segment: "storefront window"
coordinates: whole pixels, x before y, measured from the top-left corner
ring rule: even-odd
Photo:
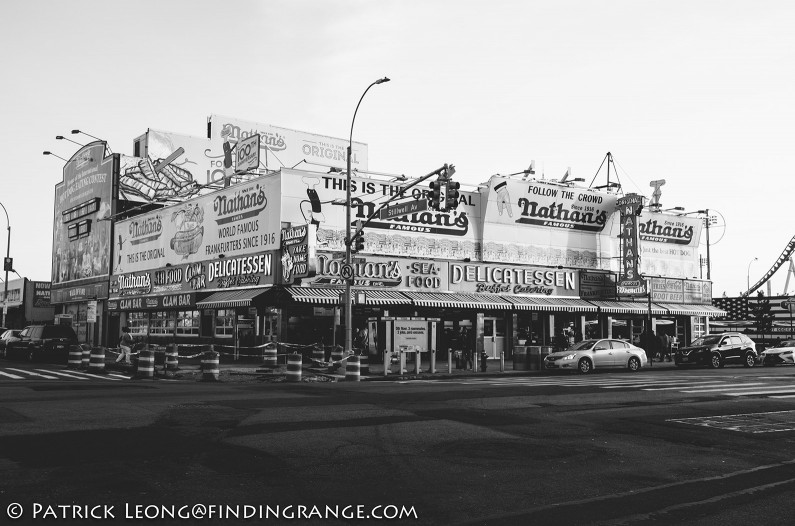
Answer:
[[[175,321],[173,313],[164,311],[151,312],[150,329],[151,335],[174,335]]]
[[[691,339],[695,339],[700,337],[706,334],[706,318],[699,316],[692,316],[691,318],[692,332]],[[684,337],[680,339],[684,342]]]
[[[127,316],[127,321],[130,332],[133,336],[147,336],[148,332],[148,316],[146,312],[130,312]]]
[[[199,334],[200,320],[199,311],[180,311],[176,313],[176,335],[181,336],[198,336]]]
[[[235,311],[230,309],[224,310],[222,309],[217,311],[215,319],[215,337],[232,337],[234,330],[234,321]]]

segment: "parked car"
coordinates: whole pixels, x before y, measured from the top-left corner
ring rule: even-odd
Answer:
[[[547,355],[544,361],[544,367],[549,370],[576,370],[583,374],[589,373],[596,369],[607,368],[624,368],[634,372],[639,370],[647,365],[647,358],[644,350],[626,341],[615,339],[588,339],[575,344],[564,351],[557,352]]]
[[[788,340],[775,347],[765,350],[760,353],[760,361],[762,365],[767,366],[783,364],[795,365],[795,340]]]
[[[7,329],[0,334],[0,356],[5,357],[6,349],[8,342],[18,340],[21,330]]]
[[[758,358],[755,343],[746,335],[735,332],[705,335],[694,340],[687,347],[679,348],[676,353],[674,359],[675,365],[679,367],[683,366],[700,365],[718,368],[731,363],[741,363],[748,368],[754,366]]]
[[[7,358],[21,359],[31,361],[45,361],[59,363],[67,363],[69,350],[72,345],[78,345],[77,335],[69,325],[36,325],[28,326],[19,333],[19,340],[7,343],[6,354]]]

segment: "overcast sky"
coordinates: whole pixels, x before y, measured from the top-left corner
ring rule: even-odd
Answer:
[[[113,152],[132,154],[132,140],[150,128],[203,137],[208,115],[216,114],[336,137],[347,137],[356,103],[370,82],[387,75],[393,81],[370,89],[357,115],[353,140],[368,143],[370,170],[420,177],[445,163],[456,164],[458,181],[472,185],[486,181],[491,175],[518,172],[535,160],[538,175],[559,179],[568,168],[591,184],[606,153],[612,151],[624,191],[651,196],[650,180],[664,179],[662,206],[717,211],[718,226],[711,231],[713,295],[736,295],[745,290],[749,271],[752,285],[769,269],[795,234],[793,211],[795,152],[795,4],[790,1],[592,1],[420,0],[416,1],[126,0],[29,0],[0,3],[0,47],[2,54],[0,153],[7,164],[0,185],[0,199],[11,219],[11,253],[18,273],[33,280],[50,280],[54,186],[62,179],[62,160],[41,153],[46,149],[68,159],[78,146],[54,137],[58,134],[85,143],[89,137],[69,134],[75,127],[108,141]],[[772,279],[773,294],[783,292],[786,268]],[[594,184],[605,183],[604,169]]]

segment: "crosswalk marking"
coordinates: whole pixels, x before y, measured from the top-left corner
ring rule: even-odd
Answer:
[[[57,377],[42,374],[31,371],[27,371],[22,369],[8,368],[8,370],[16,372],[30,375],[43,378],[46,379],[57,379]]]
[[[4,378],[12,380],[64,380],[68,381],[77,380],[90,380],[92,379],[117,382],[124,380],[130,380],[131,376],[127,375],[110,372],[103,374],[95,374],[83,371],[71,370],[59,370],[40,368],[30,370],[11,367],[0,369],[0,379]]]
[[[795,398],[795,380],[785,377],[748,377],[752,381],[738,383],[735,377],[719,377],[702,375],[696,376],[681,376],[663,373],[652,377],[645,375],[630,378],[614,376],[610,377],[588,376],[566,377],[561,376],[551,377],[509,377],[497,378],[491,377],[459,379],[409,380],[400,383],[425,383],[429,382],[454,383],[462,385],[503,387],[508,386],[544,387],[550,386],[561,387],[594,387],[607,390],[632,389],[643,391],[671,391],[689,394],[720,395],[737,397],[744,396],[764,396],[783,399]]]

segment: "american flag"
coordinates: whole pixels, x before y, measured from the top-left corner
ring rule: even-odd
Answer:
[[[727,316],[718,319],[726,321],[733,321],[748,320],[748,298],[744,297],[723,297],[721,298],[713,298],[712,302],[714,306],[724,310],[727,312]]]

